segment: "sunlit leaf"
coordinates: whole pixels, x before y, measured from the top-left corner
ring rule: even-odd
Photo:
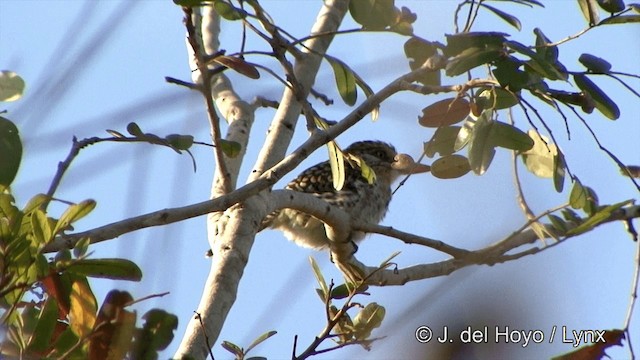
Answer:
[[[608,118],[612,120],[619,118],[620,114],[620,110],[614,101],[603,91],[586,76],[582,74],[574,74],[573,76],[576,84],[580,89],[589,94],[595,103],[596,108],[604,115]]]
[[[468,144],[471,139],[476,121],[470,118],[468,118],[463,124],[457,133],[457,137],[454,143],[454,151],[456,152],[462,149]]]
[[[322,300],[324,301],[327,297],[329,294],[329,290],[328,286],[320,269],[317,263],[313,257],[309,255],[309,259],[314,275],[315,276],[323,296]]]
[[[585,188],[578,179],[575,179],[570,195],[569,202],[572,208],[577,209],[581,209],[586,206],[587,200],[587,196],[588,194]]]
[[[422,109],[422,114],[418,119],[419,124],[425,127],[440,127],[454,124],[464,120],[470,111],[469,102],[463,98],[449,98],[434,103]]]
[[[67,229],[70,224],[77,221],[85,216],[91,212],[96,206],[95,200],[89,199],[76,204],[70,205],[64,213],[63,213],[58,221],[54,230],[54,234],[57,234],[61,231]]]
[[[468,156],[470,165],[475,174],[482,175],[488,168],[495,154],[495,145],[491,138],[491,133],[494,122],[492,118],[493,111],[489,110],[485,110],[478,119],[475,124],[468,148]]]
[[[18,75],[15,72],[3,70],[4,71],[0,71],[0,101],[10,102],[15,101],[21,98],[25,88],[25,83],[23,79]]]
[[[374,302],[366,305],[353,319],[353,325],[355,329],[355,338],[358,340],[364,340],[369,338],[373,330],[381,325],[386,313],[385,308]]]
[[[578,3],[583,14],[589,25],[589,26],[593,26],[599,23],[599,17],[598,6],[596,0],[578,0]]]
[[[442,179],[451,179],[460,177],[468,173],[471,169],[468,159],[460,154],[444,156],[434,161],[431,165],[431,172],[434,177]]]
[[[606,74],[610,72],[611,67],[612,67],[610,63],[603,59],[590,54],[582,53],[579,58],[580,63],[586,67],[590,72],[600,74]]]
[[[105,131],[114,137],[117,138],[125,138],[125,136],[121,133],[115,130],[108,129]]]
[[[247,348],[245,352],[246,353],[247,353],[252,349],[269,338],[277,334],[277,331],[269,331],[264,333],[254,340]]]
[[[243,358],[243,352],[241,347],[235,344],[225,340],[226,341],[222,341],[221,346],[226,350],[235,355],[237,359],[239,359]]]
[[[566,235],[575,235],[583,233],[588,231],[594,228],[594,227],[610,218],[613,212],[625,206],[633,203],[633,200],[626,200],[618,203],[603,207],[582,222],[576,227],[568,231]]]
[[[529,150],[522,154],[522,157],[526,167],[529,171],[537,176],[545,178],[552,178],[554,175],[554,159],[558,152],[557,146],[549,141],[546,137],[542,137],[537,131],[532,129],[528,131],[528,135],[534,140],[534,146]]]
[[[77,336],[81,338],[87,336],[93,328],[96,320],[97,306],[97,302],[86,279],[73,282],[70,295],[70,305],[69,322],[71,328]]]
[[[326,58],[330,64],[333,70],[335,79],[339,94],[345,103],[350,106],[354,105],[357,99],[356,79],[352,70],[342,61],[332,57],[326,56]]]

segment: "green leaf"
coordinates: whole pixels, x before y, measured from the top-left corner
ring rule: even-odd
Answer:
[[[471,169],[478,175],[482,175],[488,168],[495,154],[495,145],[491,139],[491,134],[494,123],[495,123],[492,117],[493,112],[490,110],[485,110],[476,121],[468,148],[468,156]]]
[[[625,8],[625,4],[623,0],[597,0],[598,5],[604,10],[610,13],[617,13],[623,11]]]
[[[473,130],[475,126],[475,120],[468,118],[460,129],[457,135],[454,145],[454,153],[460,150],[466,146],[472,138]]]
[[[604,207],[586,219],[576,227],[568,231],[566,235],[575,235],[583,233],[588,231],[594,228],[594,227],[610,218],[613,212],[629,204],[633,204],[633,200],[628,200]]]
[[[67,271],[76,274],[91,277],[112,279],[117,280],[140,281],[142,277],[142,272],[138,266],[130,260],[114,258],[106,258],[104,259],[83,259],[72,261],[67,268]]]
[[[566,80],[568,76],[566,71],[562,71],[558,68],[557,63],[550,62],[546,59],[526,46],[516,41],[506,41],[505,44],[511,49],[532,59],[524,65],[526,65],[542,76],[551,80]]]
[[[468,173],[471,169],[468,159],[461,155],[447,155],[449,156],[444,156],[434,161],[431,165],[431,172],[434,177],[442,179],[451,179],[460,177]]]
[[[252,79],[260,79],[260,74],[255,66],[241,58],[222,55],[219,55],[211,60],[223,66],[231,69],[243,75]]]
[[[586,67],[590,72],[598,74],[609,74],[611,67],[612,67],[610,63],[603,59],[590,54],[582,53],[579,58],[580,63]]]
[[[329,290],[328,286],[320,269],[317,263],[313,257],[309,256],[309,259],[313,272],[320,287],[320,291],[322,292],[323,299],[322,297],[323,302],[329,295]]]
[[[599,23],[599,17],[598,6],[596,0],[578,0],[579,5],[582,12],[589,25],[589,26],[593,26]]]
[[[231,141],[223,139],[221,139],[219,145],[220,146],[223,153],[227,156],[231,158],[233,158],[239,155],[242,149],[241,144],[235,141]]]
[[[342,61],[329,56],[324,56],[330,64],[333,70],[335,79],[339,94],[345,103],[350,106],[354,105],[357,99],[356,79],[353,71]]]
[[[235,355],[237,359],[241,359],[244,358],[242,348],[235,344],[225,340],[226,341],[222,341],[221,346],[226,350]]]
[[[185,7],[196,7],[204,5],[210,2],[210,0],[173,0],[174,4]]]
[[[640,15],[620,15],[622,16],[610,17],[605,19],[599,23],[603,25],[606,24],[621,24],[632,23],[636,23],[640,22]]]
[[[557,149],[553,159],[553,163],[554,169],[553,174],[553,178],[555,190],[560,194],[563,190],[566,169],[566,165],[563,153]]]
[[[581,183],[576,177],[573,187],[571,191],[570,196],[569,202],[572,208],[577,209],[581,209],[585,207],[587,203],[587,197],[588,193],[584,186],[583,187]]]
[[[552,43],[538,27],[533,30],[536,37],[536,51],[540,56],[546,60],[551,63],[556,63],[558,60],[559,51],[557,46],[546,46],[551,43]]]
[[[476,104],[480,106],[483,110],[489,108],[496,110],[508,108],[512,107],[518,104],[519,100],[517,96],[512,92],[502,88],[498,87],[494,87],[492,88],[486,88],[478,92],[476,99]]]
[[[53,231],[54,235],[68,228],[70,224],[74,223],[88,214],[97,206],[95,200],[89,199],[76,204],[69,206],[66,211],[62,214],[55,227]]]
[[[394,25],[398,11],[395,7],[393,0],[369,0],[367,1],[353,1],[349,2],[349,11],[354,20],[358,23],[363,26],[364,29],[377,31],[382,30],[389,26]]]
[[[51,338],[55,330],[58,317],[58,305],[56,299],[53,297],[49,296],[42,307],[34,330],[29,342],[28,348],[30,352],[43,352],[51,346]]]
[[[227,20],[231,20],[232,21],[237,20],[244,19],[247,15],[246,11],[235,7],[226,1],[218,0],[213,2],[214,8],[217,13],[222,17]]]
[[[34,237],[39,247],[42,247],[53,239],[53,233],[49,224],[49,220],[43,210],[35,209],[31,215],[31,221],[33,232]]]
[[[421,66],[431,57],[437,53],[437,48],[435,44],[424,39],[414,36],[405,42],[404,47],[404,51],[406,56],[409,61],[409,66],[411,70],[416,70]],[[429,85],[440,86],[440,71],[435,71],[433,72],[429,72],[419,77],[417,81],[425,85]]]
[[[10,102],[15,101],[21,98],[23,94],[25,87],[25,83],[23,79],[18,75],[15,72],[3,70],[4,71],[0,71],[0,101]]]
[[[174,333],[178,324],[178,317],[160,309],[151,309],[141,317],[146,321],[142,328],[137,330],[135,337],[135,341],[133,345],[132,358],[137,359],[146,359],[157,358],[157,352],[164,349],[170,344],[174,337]]]
[[[491,130],[491,139],[496,146],[518,151],[529,151],[534,145],[534,140],[528,135],[519,129],[512,125],[495,121]]]
[[[548,217],[551,223],[556,230],[562,235],[566,233],[567,231],[567,225],[563,219],[555,215],[549,213]]]
[[[144,137],[145,135],[140,128],[135,122],[130,122],[127,126],[126,128],[129,133],[135,137]]]
[[[558,152],[557,146],[549,142],[549,139],[540,135],[537,131],[532,129],[528,131],[529,137],[533,139],[534,145],[531,149],[522,154],[525,165],[530,172],[537,176],[545,178],[553,178],[555,171],[554,158],[557,156]]]
[[[176,149],[181,150],[185,150],[189,149],[193,145],[194,137],[190,135],[171,134],[164,137],[170,145]]]
[[[583,74],[574,74],[573,76],[576,84],[581,90],[589,94],[595,103],[596,108],[606,117],[612,120],[619,118],[620,114],[620,110],[614,101],[602,90]]]
[[[483,3],[479,3],[480,5],[489,10],[509,24],[515,28],[519,31],[521,30],[521,24],[518,18],[507,13],[492,6],[487,5]]]
[[[460,126],[444,126],[437,129],[430,140],[424,144],[424,152],[427,157],[433,158],[437,152],[442,156],[450,155],[455,152],[454,147],[457,138],[461,128]]]
[[[506,33],[494,32],[469,32],[467,33],[461,33],[449,35],[446,35],[447,43],[444,53],[447,57],[452,57],[474,48],[477,49],[502,49],[507,36],[510,36]]]
[[[24,214],[28,214],[35,210],[36,209],[40,208],[41,205],[46,202],[49,198],[47,195],[43,194],[37,194],[34,196],[28,201],[23,210]]]
[[[467,49],[450,59],[446,66],[446,74],[449,76],[454,76],[462,74],[476,67],[490,63],[500,58],[503,54],[502,48],[490,47],[483,48],[479,47],[473,47]]]
[[[269,331],[264,333],[254,340],[247,348],[245,352],[245,354],[249,352],[252,349],[269,338],[277,334],[277,331]]]
[[[18,130],[14,123],[7,119],[0,116],[0,192],[5,188],[10,186],[17,174],[21,162],[22,154],[22,145]]]
[[[73,253],[76,258],[84,257],[83,256],[87,253],[89,245],[90,245],[90,237],[83,237],[76,243],[73,249]]]

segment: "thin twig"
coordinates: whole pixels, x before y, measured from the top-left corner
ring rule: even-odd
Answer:
[[[220,176],[222,192],[226,193],[232,191],[231,187],[230,174],[228,173],[224,155],[220,144],[222,139],[220,127],[220,120],[216,112],[211,92],[211,75],[205,63],[201,48],[197,40],[196,31],[192,17],[193,12],[192,8],[182,7],[185,14],[184,21],[188,36],[188,41],[194,53],[196,65],[200,73],[202,80],[202,87],[201,92],[205,100],[207,112],[212,132],[212,139],[215,146],[215,151],[214,151],[216,162]]]

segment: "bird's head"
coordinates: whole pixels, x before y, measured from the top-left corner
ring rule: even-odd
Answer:
[[[362,159],[373,169],[377,176],[389,174],[391,182],[399,176],[404,175],[422,173],[430,171],[430,166],[416,162],[410,155],[402,153],[397,153],[396,149],[391,145],[387,143],[379,141],[360,141],[352,144],[344,150],[347,153],[355,155]]]

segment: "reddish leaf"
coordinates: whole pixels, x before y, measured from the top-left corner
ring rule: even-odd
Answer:
[[[440,127],[454,124],[464,120],[470,111],[470,106],[468,101],[463,98],[451,98],[449,99],[441,100],[423,109],[423,113],[421,117],[419,117],[419,124],[426,127]]]
[[[226,67],[236,71],[252,79],[259,79],[260,75],[258,71],[255,66],[249,63],[242,59],[234,57],[221,55],[212,60]]]

